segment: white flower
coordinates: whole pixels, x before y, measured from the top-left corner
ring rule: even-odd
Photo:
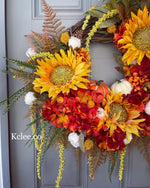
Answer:
[[[26,56],[29,58],[36,54],[36,52],[31,48],[29,48],[26,52]]]
[[[150,102],[149,100],[145,107],[145,113],[149,115],[150,115]]]
[[[76,148],[79,147],[79,137],[77,133],[73,132],[68,135],[68,140],[71,144],[73,146]]]
[[[73,48],[73,50],[77,48],[80,48],[81,46],[81,40],[79,38],[75,37],[72,36],[69,40],[68,45],[68,46]]]
[[[112,90],[115,95],[120,92],[122,92],[122,94],[126,94],[124,95],[130,94],[133,88],[132,87],[131,83],[124,79],[123,79],[119,81],[116,81],[111,87]]]
[[[129,145],[128,144],[131,142],[132,138],[132,134],[130,133],[129,132],[130,141],[130,142],[129,142],[127,138],[126,138],[123,140],[125,145]]]
[[[26,94],[24,98],[25,104],[30,105],[32,105],[34,101],[36,98],[35,96],[34,98],[34,92],[30,92],[26,93]]]
[[[99,107],[97,111],[97,113],[96,117],[99,117],[97,118],[102,119],[106,114],[106,113],[103,108],[101,108]]]

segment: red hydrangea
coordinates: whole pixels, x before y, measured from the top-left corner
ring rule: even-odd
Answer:
[[[78,89],[78,91],[74,91],[72,90],[68,95],[66,94],[60,94],[55,102],[52,102],[52,100],[48,98],[42,109],[42,115],[45,120],[50,121],[51,125],[55,125],[58,127],[63,127],[67,129],[71,132],[72,131],[78,131],[85,130],[90,133],[91,125],[98,124],[98,118],[95,116],[97,115],[98,103],[96,103],[95,92],[90,90]],[[98,93],[97,96],[98,98]]]

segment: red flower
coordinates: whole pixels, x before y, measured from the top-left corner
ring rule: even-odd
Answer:
[[[123,45],[118,43],[119,40],[123,38],[123,35],[126,29],[125,25],[121,24],[118,30],[114,35],[113,42],[114,42],[116,47],[121,51],[125,51],[124,50],[122,47]]]
[[[148,99],[149,94],[145,91],[142,89],[138,91],[136,91],[132,90],[131,94],[129,94],[125,96],[126,95],[123,95],[124,97],[129,103],[137,105],[140,107],[145,99],[147,98]]]
[[[132,85],[133,89],[131,93],[126,96],[124,94],[124,98],[126,98],[128,102],[134,104],[139,105],[139,109],[140,107],[142,110],[143,102],[147,102],[145,101],[149,100],[149,95],[148,91],[149,87],[148,85],[150,78],[150,59],[149,59],[146,57],[144,57],[141,63],[141,65],[135,64],[137,65],[132,65],[128,67],[126,67],[127,74],[127,78],[126,78]]]
[[[90,133],[91,125],[98,124],[98,121],[96,115],[97,115],[98,103],[96,104],[92,99],[92,91],[90,90],[79,89],[76,91],[71,91],[68,95],[64,94],[60,94],[55,102],[53,102],[48,98],[46,102],[43,107],[42,114],[43,118],[46,120],[50,121],[52,125],[56,125],[58,127],[63,127],[67,129],[71,132],[72,131],[78,131],[85,130]]]
[[[121,150],[121,151],[127,146],[124,144],[124,140],[126,137],[126,133],[124,132],[119,128],[117,128],[114,132],[112,136],[108,135],[110,134],[108,128],[104,126],[104,128],[101,128],[98,132],[98,128],[97,130],[96,126],[92,126],[92,131],[86,136],[89,137],[94,137],[95,142],[96,142],[99,147],[110,151],[116,151]]]
[[[142,135],[146,135],[150,136],[150,115],[148,115],[144,112],[142,112],[140,118],[145,119],[145,121],[139,124],[141,125],[139,125],[143,130],[141,132]]]

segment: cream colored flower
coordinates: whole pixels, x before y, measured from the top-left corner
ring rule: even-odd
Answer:
[[[68,135],[68,140],[71,144],[72,146],[76,148],[79,147],[79,137],[77,133],[73,132]]]
[[[24,98],[25,104],[30,105],[32,105],[34,101],[35,99],[36,101],[36,97],[34,97],[34,92],[28,92],[25,96]]]
[[[81,46],[81,40],[79,38],[75,37],[72,36],[69,40],[68,45],[68,46],[73,48],[73,50],[77,48],[80,48]]]
[[[30,58],[37,53],[31,48],[30,48],[26,51],[26,55],[29,59]]]

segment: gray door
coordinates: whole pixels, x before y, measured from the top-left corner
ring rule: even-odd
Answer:
[[[28,107],[24,103],[23,99],[20,99],[17,104],[14,105],[10,112],[10,140],[11,176],[12,188],[47,188],[54,187],[59,163],[58,158],[58,151],[50,149],[46,156],[42,170],[42,180],[41,182],[37,180],[36,174],[35,151],[33,145],[29,148],[25,146],[26,140],[11,140],[11,133],[23,133],[26,124],[29,123],[29,119],[22,119],[28,111]],[[138,152],[134,149],[126,161],[124,176],[122,183],[118,182],[118,172],[116,168],[112,178],[113,184],[109,183],[107,171],[107,163],[97,170],[94,181],[90,182],[88,175],[87,161],[82,159],[77,167],[75,167],[75,162],[74,155],[71,149],[65,151],[66,162],[62,184],[64,188],[118,188],[146,188],[150,187],[150,169]],[[30,29],[40,33],[42,27],[43,13],[41,0],[7,0],[7,47],[8,57],[25,60],[26,58],[25,53],[28,47],[28,43],[24,35],[30,33]],[[104,45],[100,44],[95,44],[91,46],[92,59],[93,63],[92,69],[93,79],[98,79],[103,80],[110,85],[117,79],[122,77],[114,68],[115,64],[112,53],[117,51],[113,45],[109,44]],[[77,22],[82,16],[85,11],[89,9],[92,4],[100,4],[103,0],[50,0],[46,0],[57,12],[58,17],[62,18],[64,25],[68,27]],[[9,78],[9,92],[10,94],[19,89],[22,85],[20,81]],[[25,134],[31,134],[30,130]]]

